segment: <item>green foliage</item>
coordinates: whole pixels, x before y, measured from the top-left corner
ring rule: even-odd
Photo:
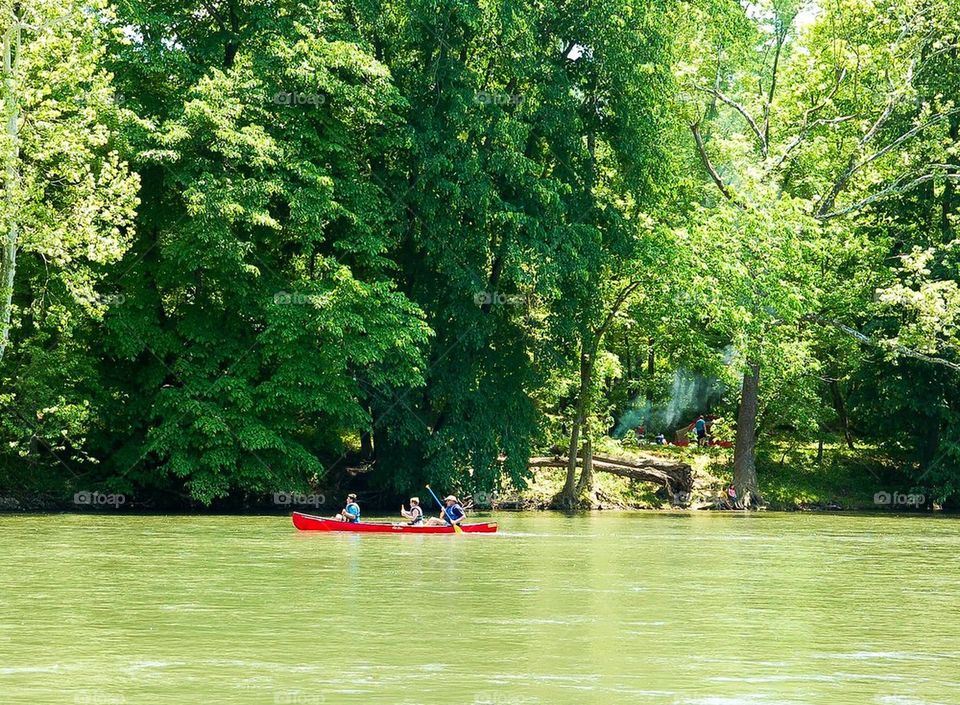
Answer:
[[[960,496],[957,357],[960,304],[957,223],[960,125],[957,15],[946,3],[845,0],[822,8],[788,0],[744,4],[730,0],[506,4],[453,0],[366,0],[267,4],[244,1],[37,2],[6,5],[0,26],[8,39],[21,22],[22,49],[3,78],[4,241],[17,245],[9,346],[0,359],[0,489],[65,497],[75,489],[112,489],[167,505],[265,499],[272,492],[348,482],[398,494],[432,483],[471,491],[525,485],[529,455],[580,442],[603,448],[614,430],[639,448],[636,417],[680,428],[701,412],[716,415],[715,438],[757,434],[760,463],[785,488],[774,454],[824,439],[879,448],[868,457],[948,505]],[[743,371],[750,364],[761,368],[758,428],[734,428]],[[798,474],[826,470],[797,454]],[[345,467],[371,469],[358,481]]]
[[[112,77],[104,66],[108,11],[98,3],[37,2],[15,8],[5,5],[0,25],[11,49],[10,69],[4,72],[2,96],[7,122],[2,146],[4,198],[0,203],[5,248],[12,238],[16,260],[4,259],[3,274],[14,277],[10,321],[12,342],[0,364],[0,431],[4,449],[6,483],[19,487],[28,483],[41,466],[53,477],[94,464],[84,445],[92,419],[92,398],[97,387],[96,368],[99,321],[119,299],[105,282],[109,268],[116,267],[131,243],[139,183],[119,151],[120,112],[116,106]],[[37,477],[46,486],[59,484]]]

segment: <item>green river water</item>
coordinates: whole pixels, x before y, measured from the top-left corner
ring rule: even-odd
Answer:
[[[504,705],[617,703],[715,705],[816,704],[957,705],[960,699],[960,522],[955,518],[789,514],[606,514],[588,515],[500,514],[501,534],[464,536],[357,535],[296,532],[286,517],[161,517],[110,515],[0,516],[0,703],[62,705],[388,703],[392,705]]]

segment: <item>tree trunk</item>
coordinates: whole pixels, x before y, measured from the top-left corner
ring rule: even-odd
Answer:
[[[10,147],[5,175],[4,192],[8,220],[0,258],[0,362],[2,362],[8,344],[12,317],[13,297],[19,234],[19,228],[16,219],[16,200],[20,185],[19,160],[19,108],[15,78],[15,65],[20,53],[21,31],[19,16],[14,16],[12,25],[5,34],[3,40],[3,62],[4,86],[7,93],[6,102],[6,134]]]
[[[955,187],[952,178],[947,178],[944,182],[943,191],[941,199],[941,220],[942,242],[947,243],[953,239],[951,217],[954,213]],[[960,115],[952,114],[949,118],[949,134],[951,142],[955,144],[960,140]],[[957,60],[957,51],[955,47],[950,53],[953,60]],[[956,169],[946,169],[947,175],[956,175]]]
[[[579,481],[577,487],[577,496],[581,495],[586,491],[592,491],[593,487],[593,464],[592,441],[589,430],[587,427],[583,447],[583,465]]]
[[[592,387],[593,367],[602,339],[620,308],[641,283],[637,281],[630,281],[620,292],[599,328],[595,330],[586,329],[581,338],[580,367],[580,381],[576,406],[577,410],[574,421],[568,450],[569,460],[564,488],[556,499],[561,505],[575,506],[578,491],[589,483],[590,474],[589,470],[576,485],[576,458],[581,428],[587,438],[586,451],[588,457],[592,459],[592,445],[589,437],[590,431],[588,422],[592,409]],[[591,466],[588,460],[587,467]]]
[[[653,380],[655,373],[655,362],[654,339],[652,337],[648,338],[647,361],[647,374],[648,378],[646,396],[646,401],[652,403],[653,397]]]
[[[561,495],[561,503],[571,507],[575,504],[579,489],[576,476],[577,466],[576,460],[580,442],[581,428],[588,437],[590,432],[586,426],[592,370],[592,362],[589,354],[584,351],[585,343],[580,356],[580,380],[570,441],[568,449],[568,463],[566,480]]]
[[[849,423],[844,400],[837,380],[833,379],[830,382],[830,386],[833,403],[834,408],[838,416],[842,435],[849,449],[854,451],[854,446],[851,434],[849,428]]]
[[[580,413],[579,410],[575,413],[568,451],[568,455],[569,461],[567,465],[567,473],[565,483],[561,495],[561,502],[565,504],[572,505],[575,500],[576,492],[576,472],[577,468],[576,459],[576,451],[579,446],[580,422]]]
[[[760,369],[758,364],[748,361],[748,369],[743,378],[740,406],[738,411],[734,461],[734,484],[740,501],[746,508],[764,503],[759,490],[755,462],[755,451]]]
[[[364,461],[369,461],[373,459],[374,455],[374,449],[372,433],[369,431],[361,431],[360,435],[361,449],[361,456]]]
[[[631,336],[625,331],[622,338],[624,349],[624,355],[626,372],[625,379],[629,381],[633,379],[633,357],[631,343]]]
[[[922,417],[921,429],[917,444],[917,451],[920,468],[925,474],[934,468],[936,464],[936,460],[941,442],[941,420],[939,416]]]

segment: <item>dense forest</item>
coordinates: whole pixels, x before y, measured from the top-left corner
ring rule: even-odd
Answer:
[[[575,506],[589,490],[596,443],[612,438],[639,444],[704,414],[732,447],[721,457],[746,505],[763,503],[765,464],[784,448],[802,448],[828,473],[834,456],[865,463],[948,508],[960,501],[960,238],[960,105],[960,6],[954,0],[761,0],[606,0],[602,2],[447,0],[2,0],[3,108],[0,291],[0,496],[65,499],[81,489],[128,493],[146,506],[204,506],[326,486],[349,469],[364,468],[364,483],[398,495],[429,482],[469,492],[525,483],[533,456],[555,453],[571,459],[557,505]]]

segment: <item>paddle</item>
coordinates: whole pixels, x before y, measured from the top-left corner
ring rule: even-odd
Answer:
[[[463,529],[457,524],[453,522],[448,511],[448,510],[438,497],[433,491],[427,483],[426,487],[438,504],[451,523],[454,528],[455,533],[463,533]]]

